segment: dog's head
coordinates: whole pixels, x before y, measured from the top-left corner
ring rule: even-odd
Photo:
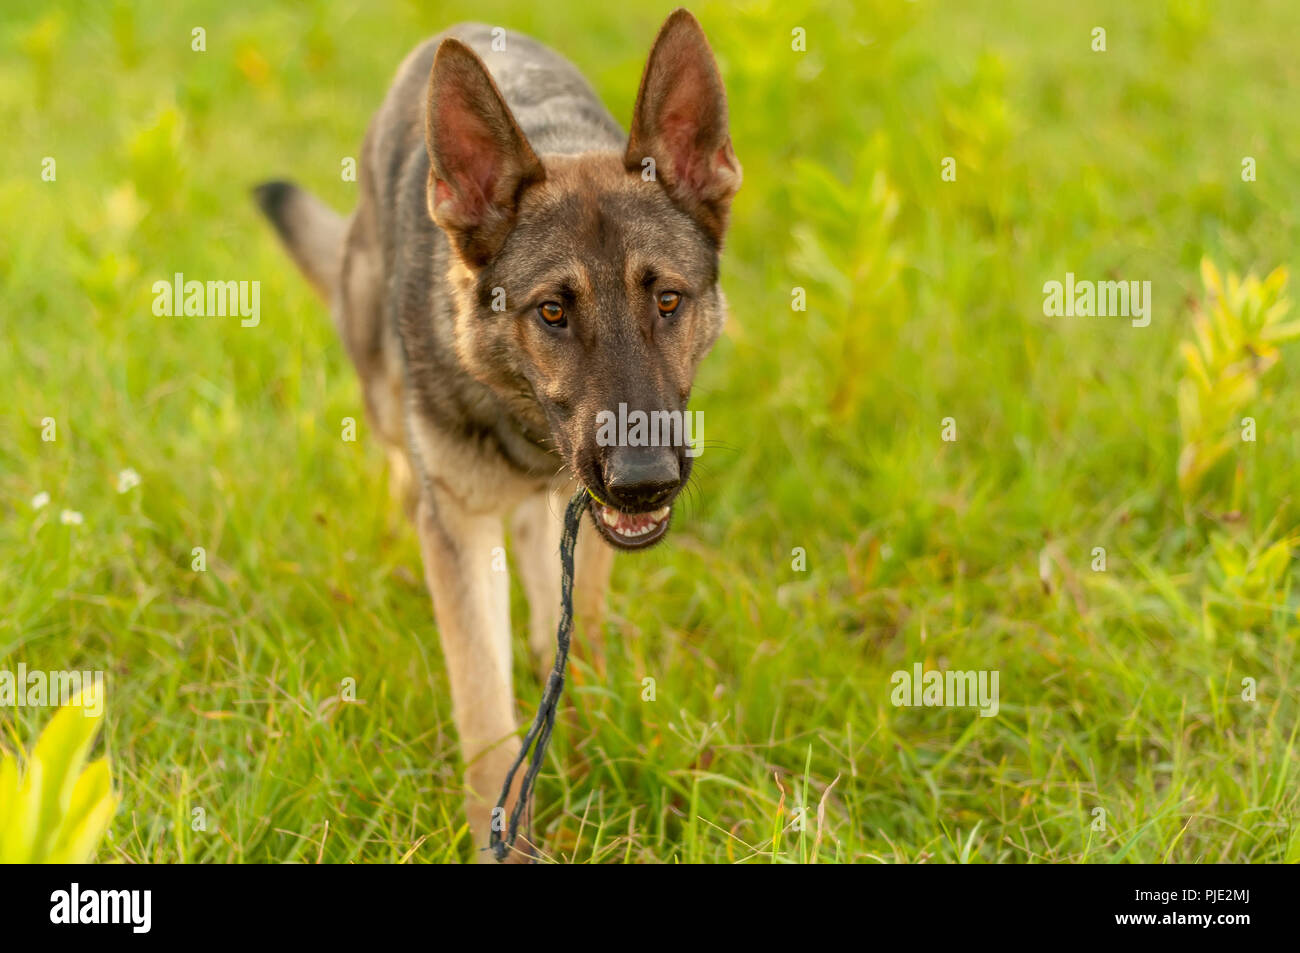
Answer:
[[[592,517],[609,543],[628,550],[651,545],[666,533],[673,501],[688,478],[693,454],[687,404],[696,369],[722,330],[726,305],[718,285],[718,261],[731,199],[742,178],[730,141],[724,87],[703,31],[691,14],[679,9],[665,22],[652,49],[641,83],[626,151],[536,156],[480,59],[455,39],[441,44],[431,73],[426,134],[431,163],[428,193],[430,212],[453,246],[457,352],[463,364],[536,430],[550,433],[562,461],[595,498]]]

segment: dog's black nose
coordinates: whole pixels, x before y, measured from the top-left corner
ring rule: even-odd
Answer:
[[[638,511],[655,508],[671,500],[680,487],[681,469],[676,451],[670,447],[616,447],[611,449],[604,465],[606,487],[611,497],[611,501],[617,508]]]

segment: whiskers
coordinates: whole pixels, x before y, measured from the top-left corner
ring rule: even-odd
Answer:
[[[701,475],[709,475],[712,470],[711,464],[704,462],[703,450],[710,450],[739,454],[740,448],[733,446],[722,441],[708,440],[697,445],[701,451],[701,455],[693,458],[690,475],[678,498],[683,504],[683,516],[693,518],[704,515],[706,506]]]
[[[561,490],[566,489],[570,483],[577,479],[566,463],[561,463],[555,472],[547,481],[547,506],[552,516],[559,520],[562,516],[562,510],[567,504],[567,499],[559,502],[560,509],[557,509],[557,500]],[[576,480],[581,485],[581,479]]]
[[[700,447],[701,453],[705,450],[721,450],[736,453],[740,453],[740,448],[728,444],[721,441],[711,440],[701,441]]]

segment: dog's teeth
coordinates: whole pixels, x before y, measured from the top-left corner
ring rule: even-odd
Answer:
[[[635,539],[654,532],[671,511],[671,506],[665,506],[647,514],[635,515],[624,514],[610,507],[602,506],[599,511],[600,518],[606,526],[617,535],[625,539]],[[625,523],[632,523],[632,526],[625,526]],[[636,525],[648,520],[644,525]]]

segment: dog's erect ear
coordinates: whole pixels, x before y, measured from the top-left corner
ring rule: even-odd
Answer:
[[[431,165],[428,187],[428,203],[431,216],[448,234],[466,263],[477,268],[485,264],[500,248],[514,223],[519,199],[524,188],[545,178],[545,172],[481,60],[468,46],[450,37],[441,43],[434,58],[428,93],[425,138]]]
[[[725,229],[731,199],[741,184],[742,173],[729,138],[725,90],[714,57],[699,22],[687,11],[679,8],[669,17],[658,34],[643,75],[634,112],[625,163],[627,169],[644,174],[653,158],[655,175],[672,199],[697,219],[719,242]]]

